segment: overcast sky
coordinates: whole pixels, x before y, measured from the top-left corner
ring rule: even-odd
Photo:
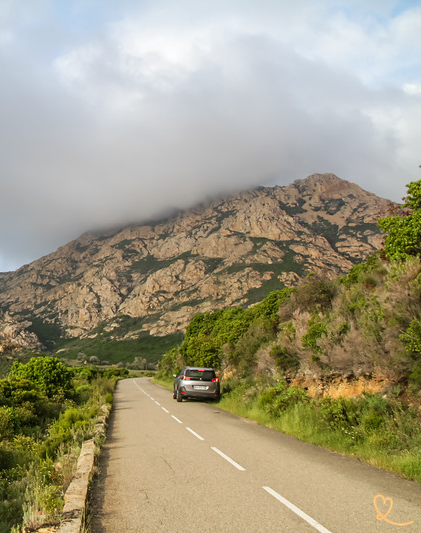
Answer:
[[[189,207],[214,195],[261,185],[285,185],[316,172],[331,172],[381,196],[400,202],[408,183],[421,177],[421,0],[94,0],[0,0],[0,271],[13,270],[52,251],[83,232],[151,218],[172,209]]]

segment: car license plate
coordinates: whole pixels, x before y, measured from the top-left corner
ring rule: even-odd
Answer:
[[[198,390],[207,390],[208,388],[208,386],[198,385],[192,387],[195,389]]]

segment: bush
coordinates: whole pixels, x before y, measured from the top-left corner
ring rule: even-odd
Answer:
[[[47,395],[50,399],[55,396],[70,397],[74,392],[72,380],[72,373],[57,357],[32,357],[26,364],[15,361],[12,366],[9,377],[13,379],[21,379],[28,380],[36,385],[36,388]]]
[[[343,430],[351,425],[348,412],[350,403],[343,398],[335,399],[327,397],[320,400],[319,405],[319,411],[322,420],[328,428],[337,430],[338,429]]]
[[[89,383],[90,383],[95,379],[101,374],[101,370],[95,367],[89,366],[84,366],[80,367],[73,368],[73,372],[76,377]]]
[[[109,379],[114,377],[119,378],[123,378],[128,376],[129,375],[129,371],[127,369],[123,368],[109,368],[104,371],[103,374],[104,377]]]
[[[287,349],[278,345],[274,345],[270,350],[269,354],[275,359],[275,363],[278,368],[285,371],[299,367],[300,363],[299,359],[295,356],[291,355]]]
[[[387,234],[384,249],[386,256],[392,259],[400,260],[405,259],[409,256],[421,256],[421,180],[407,184],[408,192],[403,205],[396,208],[394,215],[385,217],[379,219],[378,224],[383,231]]]
[[[299,309],[305,310],[311,312],[318,312],[326,310],[331,307],[332,301],[337,292],[336,282],[323,279],[311,273],[307,279],[307,283],[299,287],[294,293],[293,299]]]
[[[158,365],[158,374],[165,378],[171,378],[174,374],[178,374],[184,365],[184,360],[181,360],[181,356],[177,348],[173,348],[166,353],[161,360]]]
[[[411,323],[406,332],[400,335],[400,339],[404,344],[406,349],[409,353],[414,354],[421,355],[421,315],[418,319],[414,319]]]
[[[4,407],[0,406],[0,435],[3,440],[8,440],[13,437],[16,425],[16,416],[12,407]]]
[[[82,403],[87,402],[90,397],[91,397],[92,393],[93,390],[91,385],[89,384],[86,384],[76,387],[76,395],[77,403]]]
[[[327,335],[327,328],[325,323],[317,321],[310,326],[306,334],[302,335],[302,346],[311,348],[313,352],[313,359],[316,360],[318,359],[322,351],[321,347],[318,346],[317,341],[323,337]]]
[[[0,531],[13,531],[35,530],[43,523],[57,523],[63,502],[63,492],[72,475],[72,466],[76,464],[79,448],[83,441],[95,436],[95,424],[105,402],[111,404],[113,391],[118,377],[127,373],[126,369],[111,369],[110,377],[105,377],[95,370],[83,368],[78,371],[70,371],[54,358],[34,357],[25,365],[16,363],[9,378],[0,380],[0,432],[2,437],[0,444]],[[64,465],[63,472],[59,472],[59,465]]]
[[[299,403],[307,403],[309,400],[305,391],[297,387],[290,386],[284,381],[280,381],[275,387],[271,387],[261,394],[259,401],[259,407],[265,410],[269,414],[276,417],[281,415],[283,412]]]
[[[339,279],[339,282],[349,288],[353,285],[359,283],[365,285],[370,284],[368,285],[377,286],[387,272],[379,256],[377,251],[361,264],[355,265],[352,267],[347,275]]]
[[[234,349],[228,355],[229,362],[234,362],[238,365],[240,372],[249,373],[252,371],[256,363],[256,356],[259,349],[263,346],[274,340],[275,334],[273,322],[269,319],[263,316],[260,316],[251,323],[246,333],[240,337],[236,344]]]

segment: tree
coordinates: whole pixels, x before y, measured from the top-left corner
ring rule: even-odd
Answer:
[[[404,200],[404,204],[396,209],[396,215],[380,218],[378,222],[379,227],[387,234],[384,247],[385,253],[388,258],[401,260],[411,256],[421,257],[421,180],[407,184],[408,193]]]
[[[25,379],[30,381],[36,385],[37,389],[50,398],[57,395],[63,395],[66,397],[70,396],[73,392],[72,372],[56,357],[32,357],[26,364],[15,361],[12,366],[9,376],[10,379]]]

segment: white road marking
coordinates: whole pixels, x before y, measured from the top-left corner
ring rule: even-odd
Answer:
[[[142,388],[138,383],[137,381],[134,381],[135,386],[144,393],[146,394],[144,390]]]
[[[186,427],[187,430],[197,438],[198,438],[198,439],[203,441],[205,439],[202,437],[190,428],[188,427]]]
[[[275,491],[269,487],[263,485],[263,489],[274,497],[284,505],[300,517],[317,530],[321,533],[331,533],[331,532],[297,507],[286,499],[284,498]]]
[[[221,456],[223,458],[226,460],[236,468],[241,471],[245,471],[245,470],[242,466],[237,463],[224,453],[217,448],[215,447],[211,447],[211,449]]]
[[[321,533],[331,533],[331,532],[315,520],[282,496],[274,490],[267,486],[261,487],[267,492],[314,528]],[[241,471],[245,471],[245,469],[216,447],[212,447],[210,448],[236,468]],[[134,382],[138,389],[159,406],[160,406],[163,411],[169,414],[170,412],[138,385],[136,381]],[[204,441],[204,438],[202,437],[189,427],[185,428],[199,440]],[[180,424],[184,423],[175,416],[171,415],[174,420]]]

